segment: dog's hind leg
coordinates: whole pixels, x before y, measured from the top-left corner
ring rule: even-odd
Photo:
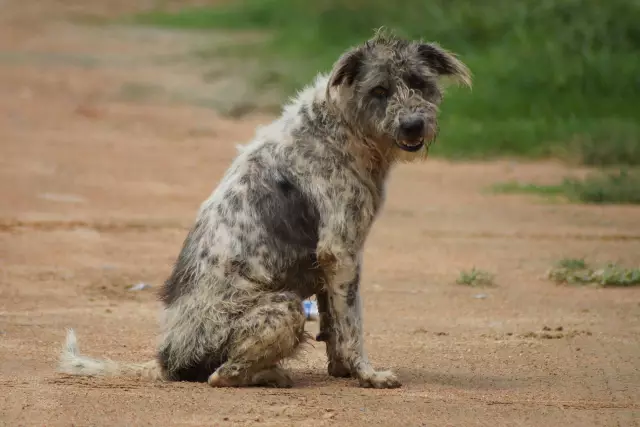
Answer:
[[[208,382],[213,387],[233,387],[254,385],[280,387],[292,387],[292,381],[288,373],[278,366],[281,360],[293,355],[304,337],[304,316],[301,299],[295,294],[287,292],[262,294],[247,312],[234,322],[234,329],[226,351],[226,362],[209,377]]]

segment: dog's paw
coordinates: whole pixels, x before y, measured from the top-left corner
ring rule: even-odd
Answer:
[[[232,380],[232,379],[222,376],[217,372],[215,372],[208,377],[208,384],[212,387],[234,387],[238,385],[237,381]]]
[[[273,368],[262,371],[254,375],[251,381],[251,385],[263,386],[279,388],[291,388],[294,384],[290,374],[280,367],[273,367]]]
[[[366,388],[396,388],[401,387],[401,383],[393,372],[389,371],[381,371],[379,372],[374,372],[370,375],[359,379],[360,386]]]
[[[333,377],[342,378],[346,378],[351,377],[351,372],[349,368],[341,361],[335,361],[333,360],[329,362],[328,369],[328,374]]]

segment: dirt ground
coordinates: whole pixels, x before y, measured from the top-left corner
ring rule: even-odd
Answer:
[[[75,327],[84,354],[141,362],[153,358],[160,305],[153,293],[167,276],[200,203],[208,196],[235,154],[235,144],[245,142],[268,116],[237,120],[225,119],[194,101],[194,95],[229,89],[204,84],[196,66],[190,65],[184,52],[210,41],[209,35],[116,27],[93,27],[71,22],[95,16],[114,16],[150,7],[152,2],[77,0],[0,1],[0,424],[8,426],[56,425],[99,426],[239,425],[346,426],[640,426],[640,289],[601,289],[558,286],[544,279],[544,272],[560,257],[585,257],[594,263],[612,261],[637,266],[640,253],[640,207],[591,207],[552,203],[524,196],[489,195],[484,189],[494,183],[515,179],[549,183],[575,172],[555,163],[496,162],[452,164],[434,159],[422,165],[403,165],[393,173],[388,202],[367,244],[363,282],[366,346],[376,367],[395,369],[405,386],[394,390],[360,389],[356,381],[326,376],[323,343],[310,345],[299,359],[290,363],[296,382],[295,389],[211,389],[205,384],[159,383],[123,378],[93,379],[68,377],[55,372],[56,359],[67,327]],[[496,274],[496,287],[477,289],[454,284],[460,270],[475,266]],[[138,292],[127,289],[140,281],[153,286]],[[318,324],[309,322],[306,329],[315,334]]]

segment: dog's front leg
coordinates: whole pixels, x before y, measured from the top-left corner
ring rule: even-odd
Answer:
[[[317,293],[317,297],[319,316],[319,332],[315,340],[326,343],[326,352],[328,360],[328,374],[335,377],[351,377],[351,370],[338,353],[338,350],[335,337],[335,327],[329,306],[329,295],[326,289]]]
[[[333,376],[332,369],[338,374],[342,373],[347,368],[353,376],[357,378],[362,387],[387,388],[398,388],[401,384],[393,373],[389,371],[375,371],[370,363],[364,350],[360,290],[360,261],[357,256],[339,251],[319,252],[319,260],[327,269],[329,278],[326,288],[326,293],[328,313],[326,319],[332,323],[322,323],[321,328],[327,342],[327,352],[329,359],[329,371]],[[330,325],[329,329],[324,325]]]

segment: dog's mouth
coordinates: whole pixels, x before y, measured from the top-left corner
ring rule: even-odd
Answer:
[[[409,152],[415,152],[421,149],[424,145],[425,138],[423,137],[422,137],[415,140],[410,141],[404,140],[396,141],[396,145],[403,150]]]

